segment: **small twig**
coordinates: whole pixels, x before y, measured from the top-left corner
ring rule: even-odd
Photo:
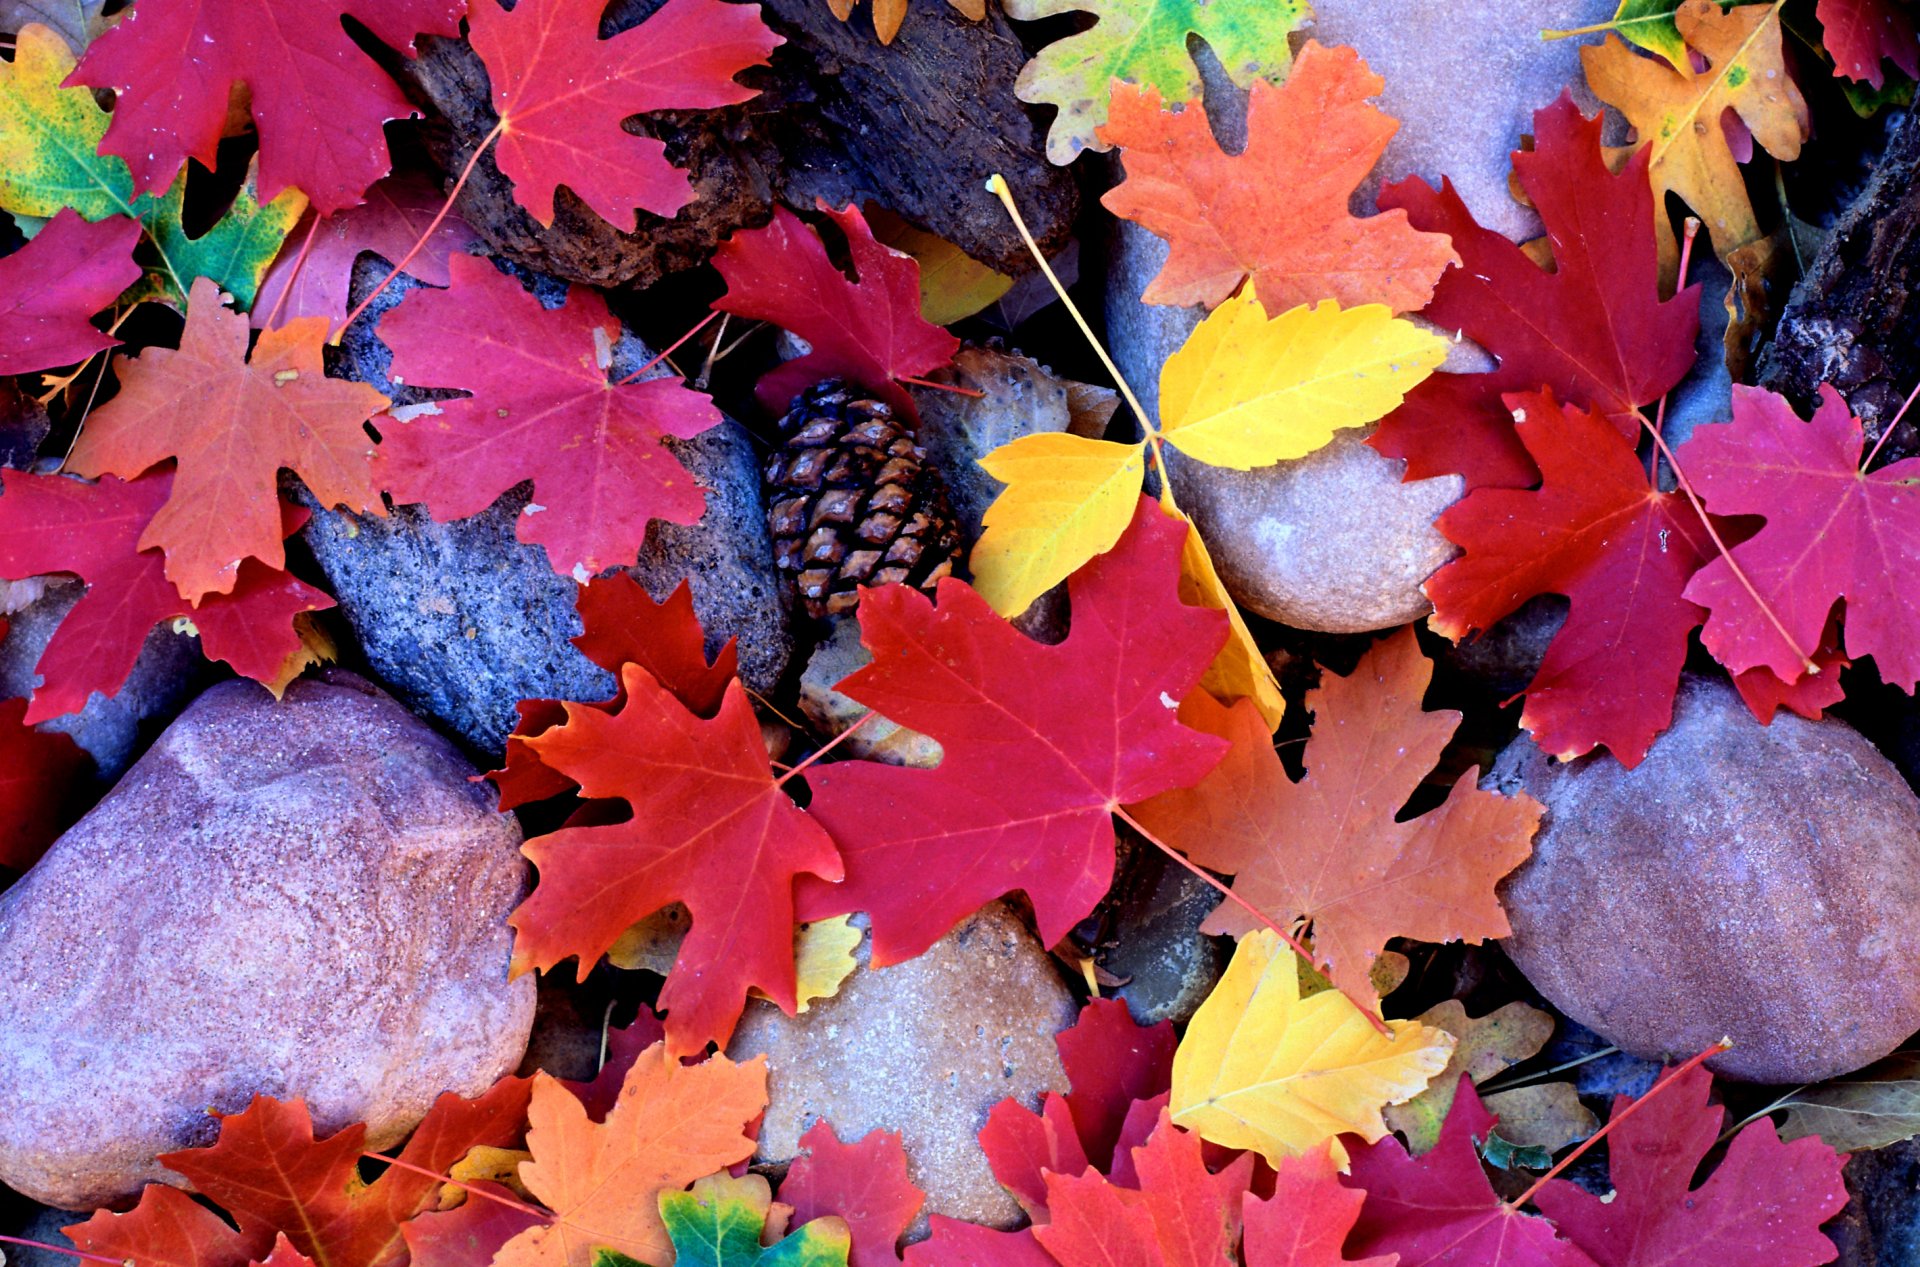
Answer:
[[[1617,1053],[1621,1050],[1616,1046],[1609,1045],[1588,1054],[1545,1070],[1516,1076],[1512,1081],[1502,1082],[1504,1074],[1488,1079],[1486,1083],[1477,1085],[1477,1090],[1484,1095],[1531,1085],[1556,1075]]]
[[[77,444],[78,439],[96,401],[111,359],[111,349],[102,349],[101,360],[86,402],[75,424],[74,431],[59,467],[55,471],[63,470]],[[134,309],[130,307],[118,314],[109,328],[109,333],[114,333]]]
[[[749,339],[762,330],[768,327],[769,323],[762,321],[756,321],[736,337],[734,341],[711,356],[710,364],[716,364],[720,361],[725,359],[738,349]]]
[[[361,1157],[368,1159],[383,1162],[460,1189],[472,1196],[480,1197],[548,1223],[555,1221],[555,1217],[552,1213],[480,1187],[381,1153],[363,1151]]]
[[[731,314],[722,312],[720,325],[716,329],[706,357],[699,374],[693,383],[696,389],[704,391],[708,390],[712,372],[723,339],[730,321]]]
[[[1920,396],[1920,381],[1915,386],[1894,416],[1887,424],[1882,433],[1863,461],[1860,470],[1864,473],[1870,468],[1875,458],[1915,400],[1916,396]]]
[[[9,1244],[51,1252],[87,1261],[108,1264],[112,1267],[125,1267],[131,1260],[119,1259],[23,1238],[0,1234],[0,1243]]]
[[[263,324],[263,329],[272,329],[295,285],[303,268],[323,217],[316,212],[283,286]]]
[[[1698,217],[1688,216],[1684,223],[1684,239],[1677,272],[1676,295],[1684,292],[1689,271],[1691,254],[1702,224]],[[1655,492],[1659,492],[1658,475],[1660,449],[1656,446],[1649,451],[1648,474],[1649,483]],[[1671,394],[1671,390],[1663,393],[1657,405],[1654,426],[1656,433],[1664,434],[1664,420]]]
[[[948,392],[978,399],[984,397],[984,392],[951,384],[946,384],[912,376],[900,375],[896,380],[900,383]]]
[[[836,735],[798,764],[788,770],[775,781],[775,786],[779,787],[803,772],[835,747],[859,730],[877,715],[870,710],[845,730]]]
[[[616,382],[614,386],[624,386],[634,381],[660,363],[697,334],[708,324],[721,314],[714,310],[706,317],[656,356],[631,373]]]

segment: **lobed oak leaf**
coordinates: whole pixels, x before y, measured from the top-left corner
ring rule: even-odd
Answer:
[[[1818,645],[1836,603],[1844,600],[1844,646],[1848,658],[1873,657],[1882,677],[1912,694],[1920,681],[1920,597],[1904,582],[1920,559],[1920,510],[1910,492],[1920,464],[1914,457],[1862,472],[1866,450],[1863,426],[1834,387],[1824,384],[1812,422],[1802,422],[1787,400],[1763,389],[1735,386],[1731,422],[1700,427],[1676,455],[1715,515],[1760,515],[1766,522],[1758,532],[1732,549],[1732,558],[1783,625],[1791,646],[1754,602],[1725,558],[1712,558],[1686,586],[1686,597],[1709,609],[1701,641],[1735,675],[1762,666],[1789,684],[1802,676],[1806,653]]]
[[[1556,1235],[1554,1224],[1503,1203],[1489,1182],[1475,1141],[1489,1137],[1497,1119],[1482,1106],[1470,1082],[1462,1081],[1436,1148],[1415,1160],[1395,1138],[1386,1137],[1354,1151],[1345,1186],[1366,1192],[1359,1219],[1345,1245],[1349,1255],[1398,1255],[1398,1267],[1442,1267],[1470,1262],[1476,1267],[1596,1267],[1594,1260],[1575,1244]]]
[[[1246,118],[1247,144],[1239,155],[1222,151],[1198,102],[1163,110],[1159,91],[1117,84],[1099,139],[1120,149],[1125,181],[1104,195],[1101,204],[1114,214],[1142,225],[1170,243],[1169,259],[1143,293],[1145,303],[1217,306],[1248,276],[1261,303],[1271,313],[1332,299],[1344,307],[1379,303],[1399,312],[1418,310],[1429,302],[1442,271],[1459,261],[1444,235],[1414,230],[1402,209],[1359,220],[1349,213],[1349,200],[1397,131],[1397,122],[1367,102],[1385,86],[1350,47],[1327,48],[1309,39],[1283,85],[1255,80]]]
[[[14,34],[30,24],[43,24],[49,27],[76,52],[83,50],[100,28],[106,0],[0,0],[0,33]]]
[[[793,1225],[803,1226],[818,1218],[836,1216],[844,1222],[851,1239],[847,1260],[849,1267],[898,1267],[902,1260],[897,1243],[914,1221],[925,1201],[925,1193],[908,1179],[907,1160],[900,1133],[875,1129],[853,1144],[841,1143],[830,1123],[821,1118],[799,1140],[800,1148],[779,1188],[779,1200],[792,1208]]]
[[[118,100],[100,152],[126,160],[137,192],[159,192],[172,184],[189,156],[213,170],[232,91],[245,87],[260,138],[261,184],[269,200],[289,186],[301,190],[324,215],[353,204],[390,166],[383,124],[418,113],[390,77],[350,38],[341,17],[352,17],[388,45],[411,55],[415,34],[457,35],[466,0],[342,0],[321,4],[272,5],[240,0],[148,0],[96,38],[67,83],[115,90]]]
[[[979,1226],[936,1214],[930,1218],[931,1233],[928,1239],[908,1247],[904,1260],[907,1267],[1059,1267],[1057,1261],[1040,1247],[1030,1228],[1009,1232]]]
[[[1460,473],[1469,487],[1530,487],[1539,474],[1515,433],[1501,397],[1510,392],[1550,389],[1559,400],[1601,412],[1624,437],[1638,439],[1638,407],[1654,402],[1679,382],[1693,362],[1699,303],[1697,286],[1663,302],[1652,225],[1656,207],[1646,174],[1647,151],[1636,154],[1618,175],[1609,170],[1601,145],[1602,118],[1587,119],[1565,94],[1534,116],[1536,148],[1513,155],[1515,178],[1543,220],[1553,255],[1553,270],[1543,269],[1504,236],[1477,224],[1448,181],[1437,192],[1418,178],[1383,189],[1380,206],[1406,209],[1414,227],[1447,233],[1463,264],[1443,275],[1423,316],[1444,329],[1461,331],[1499,359],[1498,369],[1482,374],[1435,374],[1412,391],[1402,407],[1385,418],[1368,443],[1383,454],[1407,460],[1408,481]]]
[[[1720,258],[1763,237],[1721,116],[1735,114],[1754,140],[1780,161],[1793,161],[1811,130],[1809,110],[1786,66],[1778,5],[1752,5],[1723,10],[1716,0],[1681,0],[1673,18],[1685,43],[1704,58],[1708,68],[1697,73],[1636,55],[1615,36],[1581,51],[1587,82],[1597,97],[1625,114],[1646,154],[1656,206],[1663,206],[1667,192],[1676,193],[1702,219]],[[1663,270],[1670,277],[1677,265],[1678,247],[1669,217],[1660,214],[1655,221]]]
[[[744,1128],[766,1108],[766,1058],[737,1064],[718,1054],[696,1065],[683,1065],[658,1043],[639,1055],[603,1125],[594,1123],[578,1100],[547,1073],[534,1074],[526,1144],[535,1158],[521,1165],[521,1180],[554,1214],[554,1222],[523,1231],[493,1259],[492,1267],[593,1267],[596,1248],[608,1248],[652,1264],[670,1261],[673,1250],[658,1202],[661,1194],[679,1191],[692,1181],[750,1158],[755,1140]]]
[[[623,668],[626,703],[613,713],[570,703],[567,724],[528,740],[544,763],[577,782],[587,797],[625,799],[633,814],[624,822],[564,827],[523,846],[541,874],[533,894],[509,917],[516,932],[515,969],[546,968],[577,955],[582,976],[632,923],[675,901],[687,905],[692,923],[659,1000],[667,1015],[668,1046],[676,1056],[695,1054],[710,1041],[725,1045],[752,986],[791,1013],[795,1007],[793,888],[796,875],[836,882],[843,871],[829,833],[790,801],[770,770],[758,721],[738,681],[730,685],[713,720],[699,718],[638,664]]]
[[[1281,1159],[1275,1170],[1272,1193],[1263,1200],[1248,1192],[1243,1198],[1245,1267],[1394,1267],[1398,1260],[1394,1254],[1358,1259],[1345,1258],[1342,1246],[1359,1217],[1366,1195],[1342,1186],[1337,1177],[1339,1170],[1328,1147]]]
[[[1815,1267],[1839,1257],[1838,1249],[1818,1228],[1848,1204],[1848,1193],[1841,1176],[1844,1159],[1817,1138],[1782,1144],[1771,1121],[1762,1117],[1740,1130],[1707,1180],[1694,1188],[1695,1171],[1717,1142],[1726,1119],[1726,1110],[1708,1103],[1713,1076],[1702,1066],[1686,1071],[1630,1118],[1620,1120],[1634,1098],[1617,1096],[1612,1111],[1617,1123],[1607,1141],[1614,1192],[1602,1199],[1563,1179],[1550,1180],[1534,1197],[1535,1204],[1559,1225],[1561,1232],[1602,1267],[1674,1267],[1706,1261],[1766,1263],[1770,1267]]]
[[[259,284],[270,263],[307,207],[305,195],[290,187],[263,205],[258,196],[257,161],[250,163],[241,186],[220,218],[198,236],[189,234],[185,221],[187,178],[183,175],[163,196],[143,196],[137,207],[160,264],[149,268],[142,284],[123,298],[123,303],[152,298],[179,307],[188,300],[191,280],[205,276],[215,282],[236,309],[248,309],[255,305]]]
[[[1311,920],[1314,956],[1338,988],[1356,999],[1373,997],[1370,970],[1391,936],[1434,942],[1498,938],[1512,931],[1494,892],[1497,882],[1526,858],[1543,809],[1532,798],[1475,790],[1476,769],[1458,778],[1442,807],[1404,822],[1397,815],[1440,757],[1461,718],[1454,710],[1421,711],[1432,668],[1409,629],[1373,646],[1349,678],[1327,673],[1307,701],[1317,720],[1305,752],[1306,778],[1290,782],[1261,720],[1244,704],[1228,710],[1203,695],[1187,699],[1182,720],[1233,744],[1226,759],[1193,788],[1173,791],[1135,807],[1133,813],[1153,834],[1204,867],[1235,874],[1233,892],[1283,925],[1296,918]],[[1203,926],[1207,932],[1241,934],[1260,925],[1238,905],[1222,902]]]
[[[321,505],[383,514],[371,476],[372,440],[363,425],[389,402],[370,386],[326,378],[321,353],[325,322],[309,318],[263,334],[249,359],[247,320],[223,308],[216,284],[201,277],[194,281],[179,349],[152,348],[120,364],[120,393],[90,416],[69,457],[68,468],[86,476],[113,474],[132,479],[168,458],[178,459],[170,497],[141,533],[138,546],[166,551],[166,575],[190,603],[234,590],[243,560],[252,557],[277,570],[285,563],[277,474],[283,466],[300,475]]]
[[[883,45],[889,45],[897,34],[908,9],[908,0],[873,0],[871,15],[876,36]],[[985,0],[948,0],[950,7],[971,20],[982,21],[986,15]],[[830,9],[836,18],[843,22],[847,22],[859,0],[827,0]]]
[[[1389,1134],[1380,1110],[1418,1094],[1446,1064],[1454,1047],[1454,1036],[1407,1021],[1388,1021],[1386,1034],[1341,991],[1327,989],[1302,999],[1296,955],[1271,930],[1259,929],[1243,937],[1225,974],[1191,1020],[1175,1056],[1170,1107],[1173,1122],[1222,1147],[1252,1149],[1276,1166],[1282,1158],[1327,1145],[1338,1162],[1348,1155],[1336,1136],[1351,1132],[1372,1143]]]
[[[836,1217],[817,1219],[765,1247],[762,1239],[777,1234],[769,1212],[773,1209],[767,1178],[755,1173],[737,1177],[720,1174],[698,1180],[688,1192],[662,1192],[659,1197],[660,1213],[674,1246],[676,1267],[848,1267],[849,1235],[846,1225]],[[621,1253],[602,1250],[596,1258],[596,1267],[644,1267]]]
[[[92,771],[92,759],[67,734],[37,731],[24,721],[28,702],[17,699],[0,700],[0,870],[26,871],[69,823],[77,789]],[[4,635],[5,621],[0,619],[0,635]]]
[[[64,208],[24,247],[0,260],[0,375],[15,375],[75,363],[120,343],[93,325],[90,318],[141,276],[131,254],[141,234],[137,223],[118,217],[91,224]]]
[[[1177,598],[1178,557],[1187,528],[1142,496],[1132,525],[1116,547],[1081,570],[1069,584],[1074,621],[1066,639],[1054,647],[1030,641],[996,616],[971,586],[950,579],[940,582],[937,607],[918,591],[895,585],[862,592],[861,639],[875,659],[836,688],[894,722],[935,738],[945,754],[937,769],[912,769],[865,761],[835,762],[812,773],[812,815],[840,845],[848,878],[839,886],[804,877],[795,888],[803,920],[866,910],[872,918],[872,966],[885,967],[923,952],[975,909],[1018,888],[1033,902],[1042,943],[1054,944],[1091,911],[1109,887],[1115,862],[1114,809],[1198,779],[1220,758],[1221,743],[1180,726],[1174,712],[1225,639],[1225,622],[1218,613],[1184,606]]]
[[[514,183],[513,199],[544,227],[553,224],[555,191],[562,183],[607,223],[630,230],[637,222],[635,207],[669,218],[695,199],[688,177],[668,161],[661,140],[628,133],[621,125],[628,116],[660,110],[704,109],[746,101],[758,94],[733,80],[741,70],[764,63],[783,40],[766,28],[757,5],[710,0],[668,0],[638,24],[606,40],[598,36],[603,0],[524,0],[507,11],[495,0],[474,0],[469,16],[469,42],[487,70],[501,127],[494,157],[502,174]]]
[[[1174,1127],[1164,1111],[1147,1144],[1132,1151],[1138,1188],[1122,1187],[1095,1173],[1047,1176],[1049,1222],[1034,1228],[1034,1237],[1062,1267],[1235,1267],[1242,1212],[1254,1158],[1245,1153],[1215,1175],[1203,1161],[1200,1137]]]
[[[1030,104],[1052,104],[1059,108],[1047,138],[1047,155],[1056,165],[1070,164],[1084,149],[1107,150],[1098,132],[1107,120],[1110,88],[1115,81],[1152,88],[1165,102],[1188,102],[1201,96],[1201,77],[1187,46],[1193,35],[1204,39],[1233,83],[1244,90],[1260,79],[1279,81],[1287,75],[1292,59],[1287,36],[1312,15],[1308,0],[1006,0],[1008,17],[1031,22],[1068,13],[1093,13],[1094,25],[1047,45],[1022,68],[1014,88],[1019,99]]]
[[[551,310],[488,261],[460,254],[451,260],[451,289],[416,289],[380,321],[379,335],[393,350],[393,375],[411,386],[458,387],[471,395],[410,410],[408,421],[386,426],[376,462],[379,481],[398,502],[419,502],[440,522],[477,515],[518,483],[532,479],[535,498],[517,522],[516,539],[544,547],[553,570],[583,582],[606,568],[632,564],[654,519],[681,524],[695,523],[705,511],[705,493],[663,441],[697,436],[721,421],[717,407],[672,375],[618,386],[608,381],[608,360],[621,328],[596,290],[572,287],[563,307]]]
[[[1814,13],[1821,26],[1823,46],[1835,63],[1835,73],[1880,89],[1885,81],[1882,61],[1891,61],[1910,78],[1920,78],[1920,36],[1911,13],[1893,0],[1819,0]]]
[[[1446,999],[1413,1019],[1455,1035],[1457,1041],[1451,1060],[1425,1091],[1404,1104],[1390,1107],[1383,1113],[1388,1124],[1405,1138],[1409,1152],[1417,1157],[1435,1148],[1464,1073],[1476,1085],[1538,1054],[1552,1036],[1556,1023],[1551,1014],[1516,1000],[1480,1017],[1469,1017],[1459,999]],[[1552,1151],[1592,1134],[1599,1124],[1580,1103],[1571,1083],[1550,1083],[1525,1086],[1485,1097],[1485,1107],[1503,1119],[1502,1138],[1513,1144],[1542,1147]],[[1523,1113],[1560,1129],[1548,1140],[1515,1129],[1515,1116]]]
[[[795,395],[823,379],[843,378],[874,393],[906,418],[918,419],[912,400],[896,379],[922,374],[946,364],[960,345],[957,338],[921,318],[919,266],[911,256],[878,243],[860,210],[851,205],[836,212],[822,200],[816,205],[845,235],[854,280],[831,261],[818,235],[785,207],[775,207],[773,221],[763,228],[736,232],[717,249],[712,261],[729,288],[712,307],[747,318],[767,321],[806,341],[811,351],[772,370],[759,381],[756,394],[762,406],[782,414]]]
[[[148,526],[168,501],[175,477],[161,469],[125,483],[108,475],[93,485],[65,477],[0,471],[0,575],[10,579],[71,572],[87,582],[87,593],[68,611],[34,668],[43,681],[24,717],[29,724],[80,711],[95,692],[111,697],[125,685],[151,629],[162,621],[190,619],[208,658],[227,662],[239,673],[265,683],[279,682],[284,666],[303,649],[295,616],[333,606],[330,596],[286,573],[246,559],[231,593],[207,595],[197,607],[187,602],[166,578],[161,553],[138,546]],[[277,502],[280,536],[290,535],[308,519],[306,510]]]

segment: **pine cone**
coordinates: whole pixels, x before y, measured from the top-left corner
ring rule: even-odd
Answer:
[[[770,459],[766,471],[777,567],[793,576],[808,613],[817,620],[855,607],[858,586],[905,583],[931,593],[938,579],[964,569],[964,547],[942,481],[911,434],[885,403],[867,397],[841,380],[827,380],[799,396],[779,425],[783,444]]]

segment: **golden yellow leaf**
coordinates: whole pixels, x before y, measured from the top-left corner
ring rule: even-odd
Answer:
[[[863,939],[861,930],[852,926],[850,916],[840,916],[801,925],[796,932],[797,1011],[807,1012],[810,1002],[833,997],[858,966],[853,953]]]
[[[1680,36],[1707,61],[1707,70],[1686,75],[1662,61],[1636,54],[1615,36],[1581,52],[1589,86],[1600,99],[1621,109],[1650,153],[1650,171],[1658,208],[1669,191],[1677,193],[1703,222],[1721,259],[1760,236],[1759,226],[1721,119],[1727,110],[1735,111],[1761,146],[1778,159],[1791,162],[1810,133],[1809,109],[1785,66],[1779,4],[1742,6],[1723,11],[1714,0],[1684,0],[1673,16]],[[1668,216],[1657,215],[1663,269],[1670,277],[1677,263],[1677,246]]]
[[[982,311],[1009,291],[1014,280],[969,257],[954,243],[915,226],[882,207],[870,206],[865,213],[878,241],[914,257],[919,265],[921,316],[931,325],[946,326]]]
[[[1368,425],[1389,413],[1446,358],[1447,341],[1395,316],[1388,306],[1372,304],[1343,309],[1331,300],[1297,307],[1271,319],[1248,287],[1199,324],[1182,348],[1166,361],[1161,378],[1162,435],[1185,455],[1210,465],[1246,470],[1304,456],[1326,445],[1337,430]]]
[[[1179,596],[1182,602],[1226,611],[1230,624],[1230,637],[1201,679],[1200,686],[1225,704],[1242,697],[1251,699],[1270,729],[1278,726],[1284,714],[1284,701],[1278,682],[1238,609],[1224,588],[1199,531],[1187,516],[1177,510],[1170,512],[1188,524],[1189,532],[1183,547]]]
[[[1294,953],[1270,930],[1261,929],[1243,938],[1225,975],[1195,1015],[1176,1052],[1170,1108],[1174,1122],[1221,1146],[1258,1150],[1271,1164],[1329,1141],[1336,1161],[1344,1164],[1346,1155],[1336,1136],[1352,1132],[1373,1143],[1388,1133],[1381,1109],[1417,1096],[1448,1063],[1456,1042],[1453,1035],[1409,1021],[1388,1021],[1391,1035],[1383,1035],[1348,997],[1331,989],[1302,1000]]]
[[[1090,559],[1114,546],[1132,519],[1144,473],[1144,443],[1121,444],[1062,433],[1040,433],[1020,437],[979,460],[987,473],[1007,486],[983,515],[984,528],[970,558],[975,587],[998,614],[1012,618]]]

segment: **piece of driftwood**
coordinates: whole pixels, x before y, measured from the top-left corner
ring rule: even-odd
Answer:
[[[1027,53],[997,10],[984,22],[969,21],[944,5],[917,4],[892,45],[877,43],[863,8],[849,24],[836,21],[824,0],[763,0],[761,12],[785,41],[768,67],[752,69],[740,78],[763,92],[747,103],[710,111],[662,112],[627,121],[628,129],[663,140],[670,160],[689,171],[698,200],[669,220],[640,211],[634,233],[604,222],[562,186],[553,226],[543,228],[520,208],[489,153],[476,165],[457,207],[495,252],[544,273],[601,286],[642,286],[706,260],[720,240],[736,229],[766,223],[774,199],[807,210],[818,196],[835,205],[873,200],[945,239],[991,267],[1017,273],[1032,267],[1026,250],[984,181],[996,170],[1008,177],[1044,250],[1065,245],[1079,204],[1074,180],[1044,159],[1043,130],[1009,89]],[[447,121],[437,154],[449,172],[458,171],[496,122],[485,69],[463,40],[423,39],[424,55],[397,68],[420,103]],[[630,28],[657,9],[663,0],[619,0],[602,24],[602,37]]]

